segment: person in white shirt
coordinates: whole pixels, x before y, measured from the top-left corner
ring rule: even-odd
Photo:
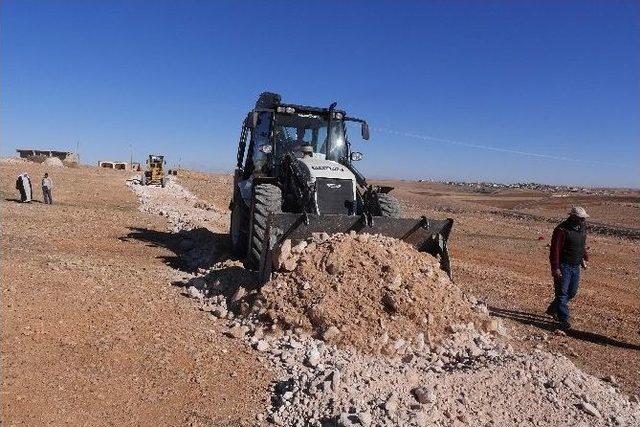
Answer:
[[[42,187],[42,191],[45,205],[46,204],[51,204],[53,203],[52,198],[52,193],[51,193],[53,186],[52,180],[49,178],[48,173],[45,173],[41,183]]]

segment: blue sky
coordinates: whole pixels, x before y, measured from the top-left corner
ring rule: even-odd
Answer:
[[[638,186],[640,182],[640,33],[640,3],[633,1],[485,1],[348,2],[240,1],[90,1],[4,0],[1,4],[1,151],[6,156],[19,147],[74,149],[78,141],[83,162],[93,163],[100,159],[128,159],[131,145],[138,161],[151,152],[166,153],[170,162],[206,170],[232,170],[241,121],[261,90],[279,91],[288,102],[327,105],[334,101],[353,115],[369,119],[373,138],[365,144],[352,131],[352,144],[366,156],[358,166],[371,177],[428,178]]]

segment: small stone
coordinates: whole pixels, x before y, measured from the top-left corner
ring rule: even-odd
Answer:
[[[340,330],[335,326],[334,327],[333,325],[328,328],[324,332],[322,336],[324,341],[332,341],[336,338],[341,334]]]
[[[265,352],[269,350],[270,348],[269,344],[264,340],[259,340],[256,345],[256,349],[261,352]]]
[[[316,367],[320,362],[320,354],[318,350],[314,348],[310,350],[307,354],[306,362],[309,366],[314,367]]]
[[[277,269],[281,269],[285,261],[290,257],[291,253],[291,249],[292,247],[290,239],[285,239],[282,243],[276,252],[276,256],[274,258],[275,262],[275,266]]]
[[[359,421],[362,426],[367,427],[371,425],[372,421],[372,417],[370,413],[366,412],[361,412],[357,414],[357,417]]]
[[[225,334],[234,338],[243,338],[246,333],[247,333],[248,329],[246,326],[241,326],[243,325],[236,324],[225,332]]]
[[[326,267],[326,271],[331,275],[333,275],[337,274],[338,270],[337,265],[336,267],[335,263],[328,263]]]
[[[218,306],[212,310],[212,314],[216,317],[219,318],[223,318],[227,315],[227,311],[225,308]]]
[[[297,266],[298,260],[298,258],[293,256],[288,258],[283,262],[281,266],[282,270],[291,272],[295,270]]]
[[[580,405],[581,409],[588,414],[593,416],[597,418],[601,418],[601,415],[597,408],[591,404],[587,402],[582,402]]]
[[[192,298],[197,299],[202,299],[204,298],[204,294],[198,289],[194,286],[189,286],[186,291],[186,295]]]
[[[394,345],[393,345],[395,350],[398,350],[404,347],[405,347],[406,343],[407,342],[403,339],[399,339],[395,341]]]
[[[295,254],[299,254],[298,255],[302,253],[308,245],[309,244],[305,241],[302,241],[300,242],[291,248],[291,253]]]
[[[236,303],[242,299],[246,294],[246,289],[243,287],[239,287],[232,297],[231,301],[232,303]]]
[[[436,399],[436,396],[433,390],[422,387],[417,387],[412,390],[412,393],[418,402],[422,404],[430,403],[434,403]]]
[[[392,394],[387,400],[385,403],[384,408],[390,415],[394,414],[396,412],[398,404],[397,401],[395,394]]]
[[[388,285],[389,289],[396,290],[400,288],[402,284],[402,277],[400,274],[396,274],[391,280]]]

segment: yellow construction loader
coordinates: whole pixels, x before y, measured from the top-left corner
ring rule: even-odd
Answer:
[[[166,183],[166,180],[164,170],[164,166],[166,162],[163,155],[150,155],[146,162],[146,170],[142,172],[141,179],[141,185],[159,185],[164,188]]]

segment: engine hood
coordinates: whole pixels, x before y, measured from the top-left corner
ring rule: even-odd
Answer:
[[[324,156],[313,155],[315,156],[308,156],[298,159],[300,163],[306,170],[310,179],[314,181],[318,178],[343,179],[355,181],[355,176],[346,166],[334,161],[325,159]]]

